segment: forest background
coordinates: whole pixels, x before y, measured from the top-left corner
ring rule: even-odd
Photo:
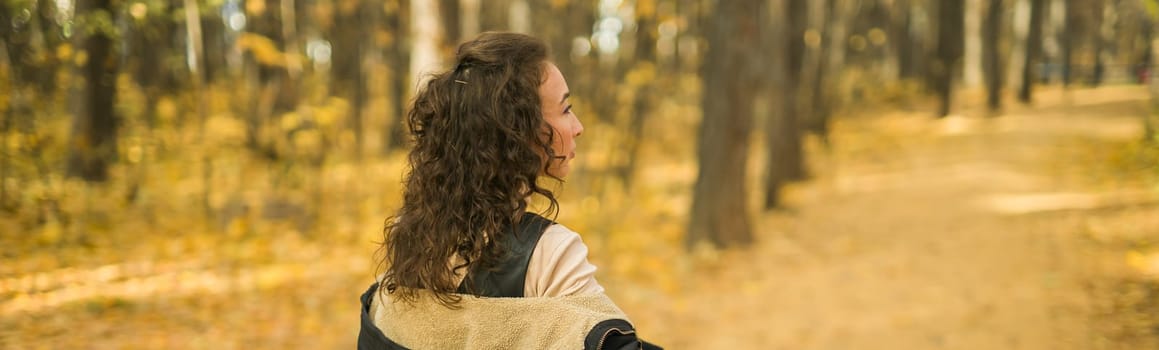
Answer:
[[[458,43],[488,29],[533,33],[550,43],[586,127],[573,176],[561,185],[561,222],[583,235],[604,286],[638,324],[644,337],[675,348],[1141,348],[1159,343],[1159,208],[1158,84],[1153,79],[1159,6],[1154,0],[385,0],[4,0],[0,2],[0,275],[0,348],[349,348],[357,335],[357,296],[373,279],[383,220],[399,207],[408,141],[401,118],[422,74],[445,68]]]

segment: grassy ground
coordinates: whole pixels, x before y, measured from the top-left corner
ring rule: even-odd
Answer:
[[[1035,108],[1011,107],[996,119],[965,107],[964,114],[934,121],[921,103],[917,111],[895,110],[846,116],[834,124],[831,150],[808,144],[814,179],[788,188],[786,210],[757,215],[757,245],[740,251],[684,253],[681,239],[695,167],[689,106],[661,103],[659,114],[676,116],[650,125],[643,166],[627,191],[599,171],[614,144],[598,137],[582,140],[580,161],[589,167],[563,187],[561,221],[585,236],[602,283],[638,325],[644,337],[673,348],[934,349],[1138,349],[1159,346],[1159,290],[1157,286],[1159,237],[1158,153],[1136,143],[1146,92],[1133,86],[1041,93]],[[39,191],[43,204],[0,219],[0,230],[24,234],[0,236],[0,348],[24,349],[51,348],[352,348],[357,332],[357,296],[376,274],[373,256],[382,221],[397,201],[401,158],[328,162],[316,169],[274,170],[245,155],[216,152],[208,163],[198,153],[172,159],[144,157],[146,164],[117,168],[119,181],[99,190],[60,179],[44,179],[27,185],[29,192]],[[596,126],[586,135],[615,132]]]

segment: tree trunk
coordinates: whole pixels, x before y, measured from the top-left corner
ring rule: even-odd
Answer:
[[[206,80],[204,46],[203,48],[204,39],[200,24],[200,10],[196,0],[184,0],[184,11],[187,24],[186,33],[186,41],[193,44],[187,50],[187,59],[192,86],[194,101],[204,101],[204,89]],[[203,127],[205,123],[207,114],[205,103],[196,103],[197,115],[197,141],[201,140],[204,132]]]
[[[1032,102],[1033,87],[1036,82],[1036,67],[1039,63],[1043,54],[1042,44],[1043,38],[1044,21],[1046,17],[1045,7],[1047,0],[1031,0],[1030,20],[1029,29],[1026,41],[1026,46],[1025,63],[1022,69],[1022,83],[1018,96],[1020,102],[1027,104]]]
[[[1148,78],[1149,89],[1151,97],[1151,110],[1143,115],[1144,129],[1144,142],[1151,144],[1159,143],[1159,129],[1159,99],[1159,80],[1155,76],[1155,68],[1159,66],[1159,37],[1152,37],[1150,45],[1150,70],[1151,74]],[[1158,33],[1159,31],[1159,23],[1152,24]]]
[[[175,80],[173,67],[166,63],[168,57],[174,56],[173,36],[176,29],[174,21],[168,18],[160,16],[151,16],[137,26],[136,30],[132,31],[125,43],[128,47],[129,56],[127,69],[131,69],[133,80],[137,83],[145,98],[145,117],[147,125],[151,128],[155,127],[157,122],[156,107],[158,102],[163,95],[175,93]],[[174,9],[171,2],[166,2],[163,7],[162,13],[173,13]]]
[[[1048,83],[1056,79],[1056,75],[1060,76],[1059,64],[1062,60],[1063,37],[1065,34],[1065,3],[1068,0],[1045,0],[1043,8],[1043,32],[1042,55],[1040,59],[1040,68],[1035,72],[1042,75],[1038,77],[1038,83]]]
[[[772,61],[765,66],[766,82],[761,86],[768,95],[767,110],[764,134],[767,161],[764,182],[765,183],[763,209],[775,208],[779,203],[779,189],[785,181],[782,168],[775,165],[784,156],[777,153],[786,149],[781,135],[793,129],[786,130],[783,124],[787,110],[784,106],[788,103],[786,90],[792,89],[787,83],[788,62],[787,51],[790,27],[784,9],[788,0],[773,0],[769,2],[770,11],[766,15],[768,20],[762,21],[762,31],[765,55]]]
[[[62,34],[62,29],[55,19],[58,13],[57,3],[52,0],[37,0],[37,13],[36,20],[39,24],[39,30],[33,33],[38,37],[37,44],[42,50],[56,50],[65,40]],[[36,70],[35,74],[39,83],[39,92],[47,97],[55,94],[57,88],[56,72],[62,65],[57,55],[48,54],[43,56],[43,60]]]
[[[594,101],[616,101],[620,84],[625,76],[628,66],[619,52],[609,54],[598,51],[594,54],[597,58],[596,67],[589,70],[591,85],[589,85],[591,92],[585,95]],[[594,106],[596,116],[600,122],[616,125],[619,119],[618,106],[614,103],[599,103]],[[619,36],[622,45],[625,40],[625,36],[623,32]]]
[[[1007,0],[1007,6],[1009,13],[1007,27],[1011,33],[1005,37],[1008,43],[1009,54],[1004,59],[1004,87],[1013,88],[1017,92],[1021,85],[1022,67],[1026,60],[1027,40],[1031,10],[1030,0]]]
[[[703,117],[698,144],[699,173],[694,188],[691,215],[686,245],[690,249],[704,240],[718,248],[749,245],[753,240],[746,202],[745,178],[749,145],[749,131],[752,125],[755,60],[758,56],[752,43],[758,42],[760,22],[758,16],[763,10],[760,0],[718,2],[709,31],[708,41],[711,49],[706,52],[706,61],[714,64],[703,64]]]
[[[285,106],[290,110],[295,110],[299,102],[299,81],[304,68],[301,59],[297,26],[297,0],[280,0],[281,26],[281,31],[287,75],[282,87],[283,96],[290,100],[285,101]]]
[[[573,90],[583,92],[590,91],[593,84],[590,74],[581,74],[582,72],[594,70],[595,60],[590,45],[588,52],[573,52],[573,44],[577,37],[590,40],[592,32],[592,24],[596,22],[596,5],[580,3],[569,3],[567,24],[569,29],[561,48],[554,48],[557,61],[562,61],[566,60],[573,71],[569,72],[564,72],[568,77]]]
[[[845,58],[845,49],[847,38],[845,21],[847,21],[846,0],[828,0],[826,6],[827,18],[823,21],[824,31],[822,45],[821,65],[819,69],[814,90],[812,105],[813,104],[814,124],[809,127],[820,139],[825,147],[829,147],[829,125],[832,114],[839,107],[841,102],[836,96],[835,90],[843,69]],[[905,71],[906,65],[902,65],[901,70]]]
[[[1076,6],[1079,0],[1065,0],[1064,12],[1065,24],[1064,34],[1062,40],[1062,78],[1064,87],[1069,87],[1072,77],[1072,64],[1075,39],[1080,32],[1078,25]]]
[[[200,144],[204,138],[204,128],[207,118],[207,112],[205,103],[197,103],[205,100],[204,93],[206,74],[204,67],[206,62],[203,45],[204,37],[201,26],[199,3],[195,0],[184,0],[184,12],[187,25],[186,30],[186,41],[190,44],[187,51],[190,77],[192,82],[192,89],[198,117],[196,143]],[[203,188],[201,200],[202,211],[208,220],[213,214],[213,210],[210,199],[213,187],[212,182],[213,164],[208,153],[204,153],[201,160],[202,168],[202,179]]]
[[[252,112],[247,115],[247,146],[256,153],[269,160],[276,160],[282,156],[274,145],[272,138],[275,132],[264,131],[278,115],[295,110],[299,102],[298,98],[297,79],[301,72],[302,65],[298,55],[286,55],[285,59],[275,64],[257,61],[251,52],[246,57],[247,93],[253,94],[249,107]],[[295,17],[294,0],[247,0],[265,2],[264,11],[260,13],[247,13],[246,29],[250,32],[270,40],[272,44],[284,53],[298,53],[295,35],[296,29],[293,22]]]
[[[963,40],[964,56],[962,62],[962,74],[961,85],[971,89],[982,85],[984,73],[983,64],[983,25],[982,21],[983,5],[989,0],[964,0],[964,12],[959,15],[964,15],[963,30]]]
[[[532,24],[532,18],[531,8],[528,0],[508,0],[510,4],[508,10],[508,28],[510,31],[531,34]]]
[[[832,73],[830,76],[839,76],[838,72],[844,67],[846,58],[846,45],[848,37],[848,31],[847,22],[850,13],[847,8],[850,0],[830,0],[830,9],[832,18],[829,22],[831,32],[829,36],[831,39],[825,42],[827,46],[826,65]]]
[[[935,82],[941,101],[937,117],[944,117],[949,115],[952,102],[954,73],[960,62],[964,51],[963,42],[964,38],[962,29],[964,25],[964,0],[944,0],[937,5],[939,22],[938,27],[937,61],[934,68]]]
[[[353,92],[351,118],[350,126],[353,130],[355,138],[355,157],[361,159],[365,142],[365,128],[364,111],[371,98],[367,79],[369,72],[368,68],[374,58],[370,54],[377,46],[375,41],[365,40],[359,42],[356,48],[357,61],[353,63],[357,66],[357,74],[351,85]],[[380,22],[381,7],[375,2],[359,2],[360,12],[357,17],[360,21],[359,27],[367,32],[376,33]]]
[[[486,0],[484,6],[480,6],[480,31],[501,31],[508,30],[509,20],[508,20],[510,0]],[[478,0],[482,3],[485,0]]]
[[[390,73],[390,80],[391,108],[393,116],[387,129],[384,153],[405,148],[408,141],[405,128],[406,112],[409,90],[412,85],[409,75],[411,44],[411,36],[407,34],[409,30],[410,18],[410,9],[407,1],[400,1],[387,15],[388,29],[394,34],[387,57]]]
[[[531,1],[532,18],[559,18],[555,20],[537,21],[532,20],[533,32],[547,41],[551,48],[552,59],[564,75],[574,78],[579,77],[577,66],[572,56],[572,42],[576,34],[589,31],[593,22],[589,22],[577,25],[576,21],[585,21],[589,19],[586,13],[590,12],[589,4],[575,1],[564,3],[537,1]],[[636,3],[637,11],[651,2],[656,0],[643,0]],[[655,28],[646,28],[642,23],[637,23],[637,31],[655,31]],[[640,13],[636,13],[637,19],[642,18]],[[645,17],[653,15],[645,13]],[[578,87],[573,83],[572,88]],[[654,27],[655,22],[651,22]]]
[[[225,74],[221,72],[227,65],[225,51],[227,47],[225,40],[225,23],[219,15],[214,12],[209,15],[204,13],[200,14],[200,26],[202,33],[202,47],[204,54],[202,71],[205,73],[206,84],[211,84],[216,81],[221,76]]]
[[[373,11],[382,11],[371,1],[354,0],[336,3],[333,25],[330,31],[332,34],[330,40],[332,44],[331,67],[331,90],[333,95],[342,97],[351,102],[347,125],[354,133],[354,156],[361,159],[364,140],[363,111],[367,98],[367,93],[364,78],[366,72],[363,68],[366,50],[365,46],[374,44],[362,38],[360,34],[368,31],[373,32],[366,24],[375,23],[365,19],[371,19]]]
[[[357,64],[361,47],[360,42],[367,40],[361,35],[364,31],[360,24],[360,14],[369,11],[368,6],[364,8],[361,0],[338,2],[334,3],[332,24],[327,28],[327,35],[332,47],[330,75],[330,92],[335,95],[349,98],[352,93],[353,83],[361,73],[361,67]]]
[[[12,88],[20,88],[27,82],[31,82],[36,78],[35,69],[31,64],[33,53],[31,33],[35,29],[30,26],[28,22],[23,22],[17,19],[20,13],[27,10],[13,4],[0,4],[0,21],[6,28],[0,32],[0,38],[3,42],[6,55],[9,59],[5,67],[10,69]]]
[[[75,32],[76,45],[88,55],[76,77],[83,77],[84,82],[77,84],[79,90],[74,96],[74,107],[67,165],[67,175],[81,178],[91,182],[102,182],[108,179],[107,167],[117,156],[117,124],[114,107],[118,66],[119,62],[113,49],[113,36],[106,30],[98,30],[93,23],[78,23],[81,29]],[[112,0],[77,1],[75,10],[79,17],[107,16],[111,20],[115,12],[112,5]]]
[[[460,34],[459,32],[460,41],[465,41],[471,39],[480,33],[480,12],[481,0],[460,0],[459,8],[461,19]]]
[[[802,68],[798,86],[799,99],[798,106],[803,128],[802,131],[819,131],[822,123],[820,113],[816,108],[819,95],[818,89],[822,75],[824,56],[823,48],[826,19],[826,1],[817,0],[807,2],[806,13],[806,31],[802,34],[803,46]],[[896,69],[896,59],[892,59],[894,65],[892,69]],[[804,170],[801,177],[804,178]]]
[[[639,156],[640,144],[643,140],[643,130],[648,115],[652,110],[653,91],[655,87],[652,83],[655,79],[645,79],[636,89],[636,94],[629,122],[629,135],[626,140],[626,162],[620,167],[619,175],[626,191],[631,188],[633,175],[637,167]],[[635,54],[636,70],[651,71],[649,75],[655,77],[657,68],[656,59],[656,42],[658,38],[655,8],[655,2],[637,1],[636,20],[637,25],[636,36]],[[644,7],[654,6],[650,9]]]
[[[703,2],[696,0],[676,0],[676,12],[683,24],[677,34],[676,43],[676,47],[674,53],[674,71],[681,73],[688,71],[689,72],[695,73],[696,67],[690,67],[687,63],[696,51],[696,43],[701,37],[700,33],[702,20],[702,12]]]
[[[0,210],[7,212],[9,208],[8,205],[8,193],[6,184],[9,177],[10,167],[10,151],[8,145],[8,137],[10,133],[12,121],[15,119],[16,110],[18,104],[23,104],[22,92],[16,80],[14,67],[10,59],[6,45],[0,45],[0,67],[9,67],[9,86],[10,92],[8,96],[8,105],[3,115],[0,120]],[[4,6],[0,6],[0,11],[5,11],[0,14],[0,20],[7,21],[8,19],[6,10]],[[11,23],[9,22],[0,22],[1,23]]]
[[[1113,9],[1113,5],[1104,0],[1098,0],[1094,2],[1094,13],[1092,19],[1092,23],[1089,30],[1089,39],[1092,47],[1093,65],[1089,83],[1093,88],[1101,84],[1105,73],[1104,52],[1107,48],[1108,40],[1103,33],[1115,30],[1109,27],[1105,28],[1112,20],[1107,18]]]
[[[774,85],[770,90],[772,95],[771,104],[780,107],[779,113],[771,113],[766,124],[767,168],[765,183],[764,209],[774,209],[779,203],[779,189],[784,183],[805,178],[804,161],[801,136],[800,121],[809,120],[801,113],[801,87],[803,55],[805,49],[804,36],[807,18],[807,9],[805,0],[782,0],[785,20],[775,22],[783,23],[784,30],[773,30],[772,35],[779,36],[773,40],[770,54],[782,60],[773,60],[772,65],[785,65],[773,69],[770,83]]]
[[[965,56],[962,61],[962,85],[968,88],[983,86],[985,78],[985,55],[984,40],[985,33],[984,12],[986,3],[991,0],[965,0],[964,38]]]
[[[1001,109],[1001,89],[1003,84],[1002,73],[1003,72],[1001,54],[999,44],[1003,22],[1003,0],[989,0],[985,17],[983,31],[983,64],[987,94],[987,106],[990,111],[995,112]]]
[[[894,28],[892,32],[894,39],[893,45],[896,49],[899,66],[898,69],[898,79],[904,79],[913,78],[919,76],[915,58],[915,44],[910,32],[910,27],[912,24],[911,7],[912,9],[911,0],[898,0],[896,3],[896,8],[891,11],[896,15],[892,22]]]
[[[452,54],[460,41],[464,39],[460,37],[462,28],[460,0],[438,0],[438,12],[441,20],[444,46]]]
[[[265,149],[264,130],[270,117],[273,113],[274,104],[272,99],[267,99],[266,87],[270,79],[277,74],[285,72],[271,68],[258,60],[252,51],[243,51],[242,73],[245,83],[245,89],[239,92],[245,96],[239,108],[245,108],[246,136],[246,147],[253,153],[269,157],[269,151]],[[269,9],[265,9],[262,13],[245,12],[247,32],[268,38],[272,41],[276,41],[279,36],[273,36],[276,26],[274,17]],[[267,2],[267,0],[247,0],[247,2]]]
[[[410,60],[410,79],[413,88],[420,88],[425,80],[424,76],[436,70],[441,67],[439,49],[444,36],[439,25],[440,15],[436,3],[425,0],[410,0],[411,18],[409,35],[412,39],[412,48]]]
[[[782,150],[777,158],[777,162],[770,162],[770,166],[783,169],[784,180],[789,181],[803,180],[807,177],[804,165],[804,159],[800,126],[802,121],[808,121],[811,117],[808,110],[804,107],[807,100],[808,90],[805,83],[813,74],[805,74],[806,64],[806,56],[809,49],[805,41],[806,32],[809,27],[810,10],[809,6],[810,0],[788,0],[786,5],[787,13],[791,16],[788,21],[790,32],[786,42],[788,46],[787,52],[789,57],[785,60],[788,64],[786,79],[788,89],[784,90],[786,94],[784,107],[787,113],[782,118],[785,128],[781,136],[785,142],[776,146]]]
[[[60,42],[59,26],[55,25],[55,2],[44,0],[10,3],[0,5],[0,23],[5,23],[6,29],[0,32],[0,37],[9,57],[9,62],[12,66],[11,72],[17,75],[13,77],[21,86],[37,86],[41,95],[50,96],[54,93],[57,85],[55,73],[58,61],[55,51]],[[35,15],[30,14],[34,9]]]

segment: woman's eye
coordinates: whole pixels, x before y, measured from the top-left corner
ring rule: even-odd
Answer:
[[[572,107],[573,106],[569,105],[564,109],[564,114],[568,114],[571,113]]]

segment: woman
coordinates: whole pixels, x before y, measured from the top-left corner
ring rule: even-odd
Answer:
[[[454,69],[432,76],[415,98],[407,122],[415,143],[409,157],[411,171],[407,177],[403,206],[384,229],[385,273],[362,297],[362,324],[358,348],[415,349],[538,349],[634,349],[643,347],[623,312],[606,296],[594,277],[595,268],[587,260],[587,249],[578,234],[542,216],[527,212],[529,199],[537,194],[549,202],[548,213],[555,214],[558,204],[552,191],[542,186],[543,176],[560,181],[569,174],[583,126],[570,107],[568,85],[557,67],[548,60],[546,44],[532,37],[513,33],[485,33],[459,47]]]

